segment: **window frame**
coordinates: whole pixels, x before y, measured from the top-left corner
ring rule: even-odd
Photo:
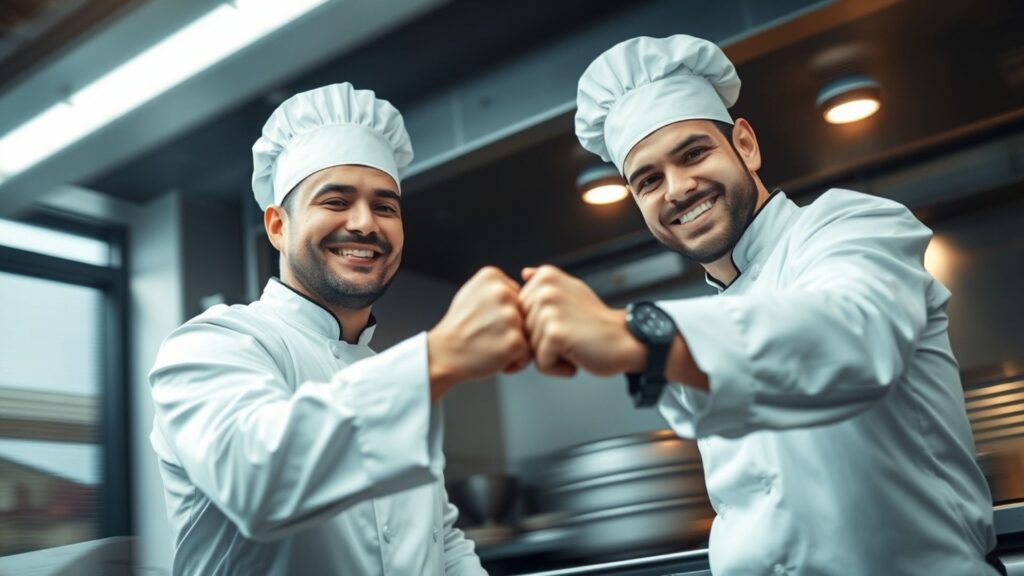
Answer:
[[[104,375],[97,443],[101,445],[103,480],[98,493],[98,538],[134,535],[131,513],[133,486],[131,477],[132,463],[131,417],[129,321],[127,230],[123,226],[94,222],[78,217],[48,210],[37,210],[13,221],[106,241],[110,244],[111,262],[109,266],[95,265],[0,245],[0,271],[63,283],[100,289],[103,293],[104,357],[102,361]]]

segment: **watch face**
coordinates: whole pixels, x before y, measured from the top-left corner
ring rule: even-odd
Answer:
[[[676,326],[670,317],[658,307],[649,303],[641,303],[632,308],[631,313],[633,326],[640,331],[652,342],[664,342],[669,341],[674,337]]]

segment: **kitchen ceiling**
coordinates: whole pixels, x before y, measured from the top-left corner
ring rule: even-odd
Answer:
[[[973,141],[1024,129],[1024,3],[1013,0],[954,2],[909,0],[792,43],[738,65],[744,86],[733,116],[748,118],[757,133],[765,162],[760,175],[768,187],[781,186],[793,195],[807,194],[834,184],[850,184],[942,154]],[[529,148],[413,191],[408,196],[406,266],[459,282],[485,263],[495,264],[512,273],[524,266],[552,260],[572,268],[590,259],[604,247],[630,246],[639,251],[653,249],[643,221],[631,200],[608,206],[592,206],[580,202],[573,179],[596,159],[582,151],[574,138],[571,112],[543,128],[554,135]],[[874,77],[882,84],[883,102],[880,113],[859,123],[840,126],[824,123],[814,103],[820,89],[831,77],[828,71],[848,71],[851,67]]]
[[[726,49],[737,61],[744,88],[733,114],[751,120],[765,155],[764,182],[801,194],[830,183],[856,181],[996,132],[1021,129],[1024,102],[1024,5],[1014,0],[980,0],[968,3],[904,0],[853,19],[819,22],[813,13],[748,37]],[[285,95],[342,79],[374,89],[403,109],[432,93],[503,65],[590,23],[619,18],[651,2],[580,0],[502,2],[457,0],[444,5],[186,133],[80,184],[125,200],[142,202],[175,188],[192,197],[247,203],[251,162],[249,149],[267,116]],[[449,163],[412,176],[404,183],[407,238],[405,267],[459,283],[484,264],[496,264],[512,273],[521,266],[549,261],[572,265],[619,247],[652,250],[641,218],[630,201],[608,206],[584,205],[572,186],[579,170],[595,162],[574,140],[571,110]],[[868,73],[882,84],[883,106],[879,114],[858,124],[837,127],[823,122],[813,103],[822,84],[844,70]]]

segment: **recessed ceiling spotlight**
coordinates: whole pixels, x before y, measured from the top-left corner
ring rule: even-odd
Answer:
[[[873,115],[880,109],[881,101],[881,94],[880,85],[870,77],[863,75],[850,75],[841,77],[824,86],[818,95],[817,104],[826,121],[835,124],[844,124],[858,121]]]
[[[629,195],[625,182],[613,165],[606,164],[585,168],[577,178],[576,187],[585,203],[597,205],[609,204],[621,201]]]

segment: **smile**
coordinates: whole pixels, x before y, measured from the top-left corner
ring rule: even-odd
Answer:
[[[350,260],[366,262],[375,260],[381,257],[382,253],[371,248],[344,246],[332,246],[327,248],[328,251],[337,256]]]
[[[377,257],[378,255],[371,250],[342,249],[329,249],[334,255],[349,256],[368,259]]]
[[[677,225],[686,224],[693,221],[709,210],[710,210],[717,200],[717,195],[700,203],[688,210],[670,224]]]

